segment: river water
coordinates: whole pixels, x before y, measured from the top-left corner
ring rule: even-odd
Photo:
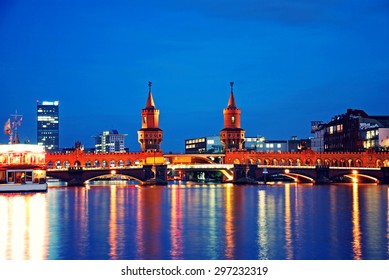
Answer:
[[[166,186],[143,187],[119,184],[115,185],[94,185],[87,187],[49,187],[48,193],[12,194],[0,194],[0,259],[72,259],[101,260],[114,259],[192,259],[267,259],[274,260],[297,259],[333,259],[367,259],[382,260],[389,259],[389,198],[388,185],[302,185],[288,184],[264,186],[259,185],[245,186],[226,184],[170,184]]]

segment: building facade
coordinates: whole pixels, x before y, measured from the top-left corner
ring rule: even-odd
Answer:
[[[389,116],[370,116],[362,110],[354,109],[348,109],[345,114],[338,115],[333,117],[330,122],[326,123],[320,122],[312,131],[316,136],[311,140],[312,144],[312,148],[314,151],[325,152],[360,152],[368,149],[381,150],[389,148]]]
[[[203,137],[185,140],[185,153],[191,154],[204,153],[222,153],[223,151],[222,144],[220,140],[220,136],[206,136],[208,137]]]
[[[241,124],[240,119],[241,112],[239,108],[237,108],[234,97],[233,91],[233,87],[234,83],[230,82],[231,89],[230,91],[230,95],[227,108],[223,109],[224,121],[224,128],[220,132],[220,139],[223,146],[224,151],[227,150],[239,150],[243,149],[243,145],[245,137],[245,130],[241,128]]]
[[[149,151],[160,151],[161,149],[160,145],[163,139],[163,131],[159,127],[159,110],[155,106],[152,94],[152,84],[150,81],[148,85],[149,87],[149,91],[146,106],[142,111],[142,128],[138,132],[138,141],[140,144],[140,148],[142,152]]]
[[[95,137],[95,152],[106,152],[110,153],[115,152],[125,152],[125,138],[126,134],[119,134],[117,130],[113,130],[109,131],[104,131],[100,134],[96,136]]]
[[[262,136],[258,136],[256,137],[245,137],[244,145],[244,149],[249,150],[247,151],[268,152],[286,152],[288,149],[288,142],[285,140],[267,140]]]
[[[37,141],[38,145],[44,146],[46,150],[51,151],[59,151],[59,102],[57,101],[52,102],[44,101],[42,102],[37,102]]]

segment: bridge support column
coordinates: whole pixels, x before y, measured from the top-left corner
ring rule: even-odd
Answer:
[[[255,170],[247,165],[243,164],[234,164],[233,179],[233,183],[236,184],[251,184],[256,183],[255,178]]]
[[[167,183],[167,166],[165,165],[156,165],[155,168],[156,180],[156,184],[159,185],[166,185]]]
[[[67,182],[68,186],[83,186],[84,182],[83,175],[84,172],[82,168],[74,168],[72,167],[68,169],[70,181]]]
[[[143,166],[144,172],[144,178],[143,185],[163,185],[167,184],[167,166],[165,165],[145,165]]]
[[[381,172],[382,170],[383,175],[382,179],[380,183],[387,184],[389,184],[389,167],[381,167]]]
[[[320,166],[316,166],[316,174],[315,183],[330,183],[331,181],[329,178],[329,173],[330,171],[329,166],[323,165],[318,165]]]

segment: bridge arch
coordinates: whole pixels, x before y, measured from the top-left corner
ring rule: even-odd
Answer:
[[[96,159],[94,162],[93,166],[96,167],[100,167],[100,161]]]
[[[47,166],[49,169],[53,168],[53,162],[51,161],[50,160],[47,164]]]
[[[286,177],[288,177],[292,179],[297,183],[299,182],[306,183],[304,182],[310,183],[314,183],[315,181],[314,179],[308,176],[297,173],[285,172],[284,174],[280,174]]]
[[[135,177],[118,173],[114,174],[111,174],[101,175],[93,177],[90,178],[85,181],[84,184],[87,184],[94,180],[99,179],[115,178],[119,177],[123,179],[132,180],[136,181],[140,184],[144,183],[143,182],[143,181]]]
[[[77,159],[74,163],[74,166],[77,167],[81,167],[81,162],[78,160]]]
[[[234,164],[240,164],[240,161],[237,157],[234,161]]]

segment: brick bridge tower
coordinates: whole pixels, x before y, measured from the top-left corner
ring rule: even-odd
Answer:
[[[152,89],[151,91],[152,83],[150,82],[148,83],[149,89],[148,98],[146,103],[146,107],[142,111],[142,128],[138,132],[138,142],[140,143],[142,152],[153,151],[160,151],[160,144],[162,140],[163,131],[159,127],[159,110],[155,106],[152,94]]]
[[[224,119],[224,128],[220,132],[220,139],[223,145],[224,150],[234,149],[239,150],[243,148],[243,144],[245,137],[245,131],[239,126],[241,125],[240,118],[241,113],[240,109],[236,107],[236,105],[233,92],[233,88],[234,82],[230,82],[231,89],[230,96],[227,108],[223,109]]]

